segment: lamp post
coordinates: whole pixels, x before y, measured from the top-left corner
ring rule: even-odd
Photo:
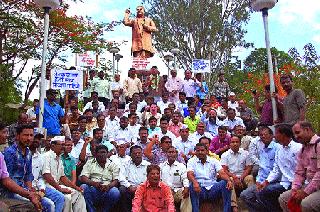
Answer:
[[[170,72],[169,63],[174,60],[174,57],[171,55],[169,54],[164,56],[164,59],[167,63],[168,71],[168,77],[170,73],[169,72]]]
[[[119,71],[119,60],[124,57],[120,54],[116,54],[115,57],[116,62],[117,60],[117,74]]]
[[[176,63],[176,58],[177,54],[181,51],[177,48],[173,48],[173,50],[172,48],[170,52],[174,55],[174,68],[176,71],[176,66],[177,68]]]
[[[270,90],[271,96],[275,91],[275,86],[273,74],[273,66],[271,53],[270,44],[269,34],[268,23],[268,10],[273,8],[278,0],[252,0],[251,2],[251,6],[254,11],[261,11],[263,19],[265,35],[265,40],[267,52],[268,64],[268,69],[270,84]],[[273,120],[277,120],[278,118],[276,103],[276,101],[274,97],[271,98],[272,102]]]
[[[121,50],[117,47],[111,47],[108,51],[113,54],[113,68],[112,66],[113,70],[113,77],[115,74],[115,54],[116,54]]]
[[[39,126],[37,127],[42,128],[43,126],[43,122],[44,106],[44,102],[46,85],[46,81],[45,77],[46,73],[46,63],[47,45],[48,41],[49,21],[49,14],[50,10],[54,10],[58,8],[60,5],[60,1],[58,0],[35,0],[35,4],[40,7],[44,9],[44,33],[43,48],[42,52],[41,71],[40,92],[40,103],[39,122]]]

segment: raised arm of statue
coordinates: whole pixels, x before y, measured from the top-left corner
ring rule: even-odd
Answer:
[[[131,13],[129,9],[126,9],[124,17],[123,24],[127,26],[133,26],[133,20],[132,20],[129,18]]]

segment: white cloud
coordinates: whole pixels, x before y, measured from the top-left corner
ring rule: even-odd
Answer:
[[[293,24],[297,21],[301,21],[305,23],[315,25],[319,25],[316,20],[320,18],[320,1],[318,0],[310,0],[306,1],[296,0],[282,0],[277,3],[277,4],[273,10],[276,10],[276,15],[274,16],[278,21],[284,25]]]
[[[320,35],[315,35],[312,39],[313,41],[320,45]]]

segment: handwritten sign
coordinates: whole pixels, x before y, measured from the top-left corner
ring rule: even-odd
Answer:
[[[210,73],[210,62],[209,60],[199,59],[193,59],[192,64],[192,71],[195,73]]]
[[[65,90],[75,90],[82,91],[83,89],[83,73],[82,71],[74,70],[52,70],[51,73],[51,87],[52,89]]]
[[[87,53],[79,54],[76,55],[77,59],[77,66],[84,67],[94,67],[96,64],[96,57],[94,52],[85,52]]]
[[[151,62],[147,60],[149,59],[143,58],[132,58],[132,68],[135,68],[137,70],[146,70],[148,65]]]

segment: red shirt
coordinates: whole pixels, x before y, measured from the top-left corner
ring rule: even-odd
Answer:
[[[164,183],[160,181],[157,187],[151,187],[148,181],[147,181],[140,185],[139,185],[135,193],[135,196],[132,205],[132,211],[135,212],[173,212],[175,211],[173,195],[172,195],[170,187],[168,186]]]

